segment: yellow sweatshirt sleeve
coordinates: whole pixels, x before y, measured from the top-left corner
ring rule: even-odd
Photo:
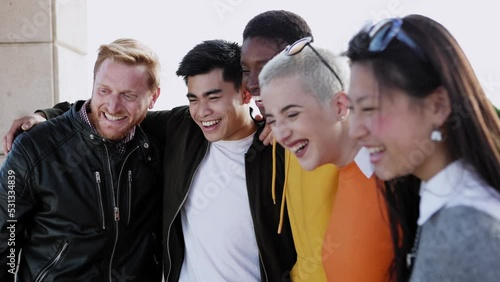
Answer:
[[[322,260],[322,249],[324,237],[327,228],[336,194],[338,182],[338,169],[332,165],[327,165],[320,167],[313,171],[306,171],[302,169],[296,157],[287,150],[285,154],[286,177],[284,190],[285,190],[288,215],[289,217],[297,253],[297,261],[290,274],[292,281],[312,281],[319,282],[326,281],[326,277]]]

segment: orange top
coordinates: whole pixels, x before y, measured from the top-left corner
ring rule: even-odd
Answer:
[[[332,211],[332,215],[325,235],[322,252],[324,267],[328,281],[345,282],[387,281],[389,277],[389,269],[394,257],[390,228],[385,201],[381,190],[377,186],[377,181],[374,176],[367,179],[356,164],[354,161],[347,166],[340,169],[338,189]]]

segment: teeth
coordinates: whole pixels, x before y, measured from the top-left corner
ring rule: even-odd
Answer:
[[[301,142],[290,148],[290,149],[292,152],[296,153],[303,148],[308,144],[308,141],[304,141],[302,142]]]
[[[216,120],[210,121],[203,121],[201,122],[203,126],[207,127],[217,124],[222,120],[220,119]]]
[[[105,113],[104,114],[106,118],[107,119],[113,121],[121,120],[125,118],[125,116],[115,116]]]
[[[262,101],[262,100],[261,96],[253,96],[251,97],[255,100],[254,101],[258,102]]]
[[[381,146],[377,147],[370,147],[368,148],[367,146],[367,150],[368,150],[370,154],[378,153],[384,151],[385,151],[385,147]]]

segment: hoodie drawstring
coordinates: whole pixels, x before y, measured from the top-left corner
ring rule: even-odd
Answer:
[[[279,234],[281,234],[282,229],[283,225],[283,221],[285,209],[286,195],[286,190],[288,177],[290,158],[290,152],[287,150],[285,150],[285,177],[283,186],[281,207],[280,210],[280,219],[277,232]],[[273,160],[272,183],[272,195],[273,203],[276,204],[275,180],[276,176],[276,142],[277,141],[273,140],[273,151],[272,149],[273,155]]]

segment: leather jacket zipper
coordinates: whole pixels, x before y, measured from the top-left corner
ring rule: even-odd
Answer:
[[[46,277],[46,276],[51,268],[59,261],[62,255],[67,248],[69,244],[68,242],[65,242],[62,248],[61,249],[51,261],[41,270],[39,274],[35,280],[35,282],[42,282]]]
[[[96,181],[97,187],[98,200],[99,202],[100,215],[102,222],[102,229],[104,230],[106,229],[105,220],[104,207],[102,195],[101,182],[100,172],[96,171],[95,174]]]
[[[128,191],[127,196],[128,200],[127,219],[127,226],[129,225],[131,217],[132,201],[132,171],[130,170],[128,170]]]
[[[113,181],[110,158],[108,149],[106,145],[104,143],[104,146],[106,153],[108,164],[108,168],[110,176],[110,182],[112,198],[114,218],[115,220],[115,228],[116,230],[115,235],[115,239],[113,245],[112,252],[110,258],[108,272],[109,282],[112,282],[112,269],[113,259],[118,239],[119,233],[119,228],[118,224],[119,216],[119,210],[116,204],[116,200],[113,182]]]
[[[172,261],[170,253],[169,241],[171,228],[174,221],[178,214],[182,208],[189,194],[192,184],[193,179],[197,172],[201,164],[201,162],[200,162],[197,167],[192,176],[190,181],[188,190],[185,195],[172,220],[169,225],[167,233],[166,248],[167,246],[167,253],[169,261],[169,270],[167,275],[164,281],[167,282],[169,281],[169,279],[172,269]],[[208,152],[210,144],[210,141],[206,149],[203,157],[202,160],[205,158]]]
[[[114,215],[116,233],[111,255],[108,269],[109,273],[109,282],[113,282],[112,269],[113,261],[119,236],[119,226],[120,214],[119,205],[118,200],[119,202],[120,188],[120,182],[122,175],[123,170],[126,163],[131,154],[135,152],[139,147],[136,147],[128,153],[123,162],[119,172],[118,181],[118,185],[116,191],[116,196],[115,196],[111,166],[111,163],[108,149],[106,145],[104,144],[105,149],[108,162],[108,167],[109,173],[111,177],[111,187],[112,199],[114,207],[113,209]]]

